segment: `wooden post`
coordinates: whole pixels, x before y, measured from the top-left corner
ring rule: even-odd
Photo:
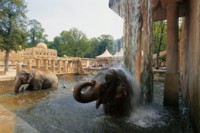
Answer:
[[[36,59],[36,68],[39,69],[40,69],[40,59]]]
[[[179,83],[178,64],[178,10],[179,10],[178,6],[178,2],[170,2],[172,3],[168,3],[167,8],[167,58],[166,65],[167,67],[165,81],[164,100],[164,104],[167,105],[178,107],[178,95]]]
[[[28,59],[27,65],[27,69],[32,69],[32,59]]]
[[[57,72],[60,73],[61,71],[61,60],[58,60],[58,68]]]
[[[80,58],[79,57],[77,64],[78,73],[81,74],[85,73],[84,72],[82,65],[82,62]]]
[[[45,58],[44,63],[45,70],[48,70],[48,59],[46,59]]]
[[[20,71],[22,70],[22,63],[17,63],[16,68],[16,74]]]
[[[51,68],[52,72],[55,72],[55,60],[51,60]]]
[[[67,71],[68,61],[66,60],[64,60],[64,64],[63,68],[65,73],[67,73]]]

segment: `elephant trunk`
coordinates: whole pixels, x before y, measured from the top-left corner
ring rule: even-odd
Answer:
[[[73,92],[73,96],[75,100],[81,103],[88,103],[96,100],[97,99],[94,93],[93,92],[93,88],[91,88],[95,85],[94,84],[93,82],[82,82],[84,83],[77,84],[74,88]],[[83,93],[82,90],[83,89],[89,86],[90,86],[91,86],[88,91]]]
[[[16,80],[15,82],[14,89],[15,93],[19,93],[19,90],[21,85],[21,81],[20,80]]]

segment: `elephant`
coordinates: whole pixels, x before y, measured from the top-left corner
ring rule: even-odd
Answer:
[[[107,115],[126,116],[130,115],[133,109],[132,98],[134,97],[134,93],[133,88],[131,84],[131,82],[128,78],[125,71],[121,69],[112,68],[108,68],[108,69],[101,71],[90,81],[80,82],[76,84],[73,90],[73,96],[75,100],[81,103],[88,103],[94,101],[96,101],[96,108],[98,109],[101,104],[103,104],[104,113]]]
[[[39,90],[44,89],[53,88],[57,87],[58,83],[58,79],[56,75],[53,73],[49,71],[45,71],[34,69],[29,69],[31,70],[26,69],[22,69],[24,70],[19,71],[16,76],[15,80],[14,89],[15,93],[19,93],[20,91],[21,86],[25,85],[23,84],[28,84],[28,88],[27,86],[26,90],[31,91]]]

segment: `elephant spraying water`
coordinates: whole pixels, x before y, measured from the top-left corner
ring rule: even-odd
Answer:
[[[117,69],[112,68],[101,71],[90,81],[82,82],[77,84],[74,88],[73,92],[73,96],[75,100],[81,103],[90,103],[88,102],[96,101],[96,108],[98,109],[101,104],[103,104],[104,113],[107,115],[129,115],[132,111],[133,107],[132,100],[135,95],[133,87],[125,72],[121,69]]]

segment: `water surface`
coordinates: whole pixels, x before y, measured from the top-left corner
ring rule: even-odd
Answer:
[[[154,101],[152,105],[146,106],[138,106],[129,118],[118,118],[109,116],[105,116],[101,105],[98,111],[95,107],[95,101],[87,104],[83,104],[76,102],[73,98],[71,89],[75,86],[76,83],[82,80],[87,80],[91,78],[91,76],[82,76],[64,75],[59,77],[59,85],[57,89],[50,89],[32,92],[26,92],[15,95],[12,89],[13,85],[13,81],[9,81],[1,82],[0,87],[0,105],[13,112],[16,116],[20,118],[26,122],[38,132],[43,133],[109,133],[132,133],[130,132],[139,133],[170,133],[192,133],[191,123],[188,118],[188,110],[185,106],[180,97],[180,109],[175,109],[168,107],[162,106],[163,100],[163,82],[154,82]],[[16,127],[16,132],[20,132],[19,131]],[[63,83],[65,86],[64,88]]]

